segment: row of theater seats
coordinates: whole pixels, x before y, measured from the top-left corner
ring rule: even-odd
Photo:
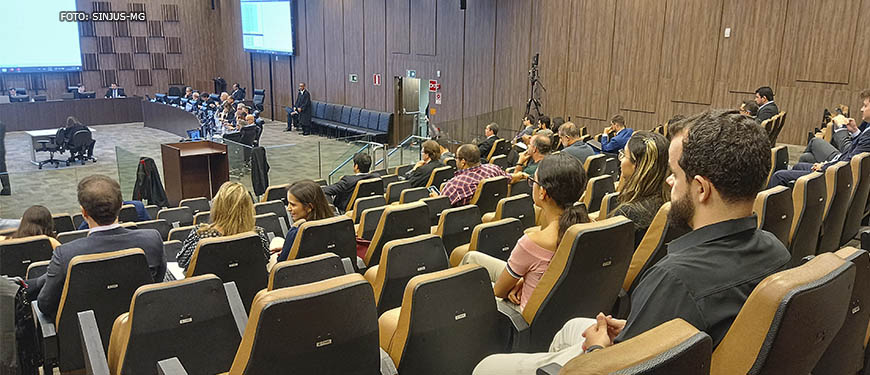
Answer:
[[[356,107],[312,101],[312,126],[314,132],[335,137],[343,137],[359,135],[370,135],[376,141],[382,142],[386,140],[392,124],[392,113],[369,110]],[[292,108],[286,108],[289,123]]]

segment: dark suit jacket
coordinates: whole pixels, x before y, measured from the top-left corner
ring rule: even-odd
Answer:
[[[500,138],[494,135],[489,137],[479,144],[478,145],[480,152],[480,157],[482,162],[486,162],[488,156],[496,140]]]
[[[117,93],[118,97],[125,97],[124,89],[119,87],[117,90]],[[106,90],[105,98],[111,98],[112,96],[112,89],[110,88]]]
[[[445,166],[440,160],[434,160],[436,161],[431,161],[416,169],[408,172],[405,177],[410,183],[413,188],[426,186],[429,179],[433,170],[437,168]]]
[[[333,204],[339,211],[344,212],[358,182],[361,180],[378,177],[375,175],[367,173],[360,174],[343,176],[337,183],[324,187],[323,191],[325,195],[334,196]]]
[[[67,274],[67,270],[70,262],[74,256],[108,252],[132,248],[140,248],[144,250],[151,274],[155,282],[162,282],[166,272],[166,262],[164,257],[162,237],[157,230],[149,229],[131,230],[119,227],[109,230],[95,232],[88,236],[59,246],[54,251],[47,271],[36,283],[43,283],[38,296],[39,307],[41,311],[54,319],[58,309]]]
[[[244,100],[246,95],[245,91],[243,89],[239,89],[234,91],[231,95],[234,99],[236,102],[240,102]]]
[[[760,123],[774,116],[780,112],[775,102],[768,102],[770,103],[759,109],[758,113],[755,119]]]
[[[856,138],[852,139],[848,149],[848,151],[842,153],[836,157],[833,161],[827,163],[822,167],[825,169],[834,163],[842,161],[851,161],[852,157],[865,152],[870,152],[870,129],[864,129]]]
[[[294,107],[298,109],[298,119],[301,125],[307,125],[310,123],[311,115],[311,101],[309,91],[308,93],[307,89],[298,95]]]
[[[72,140],[73,137],[75,133],[81,130],[88,130],[87,126],[81,125],[74,125],[74,126],[66,128],[64,134],[64,144],[68,145]]]

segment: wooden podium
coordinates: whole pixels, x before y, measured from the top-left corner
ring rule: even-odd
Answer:
[[[223,183],[229,180],[229,165],[226,145],[209,141],[170,143],[161,145],[165,189],[170,205],[177,206],[180,201],[187,198],[205,197],[211,200]]]

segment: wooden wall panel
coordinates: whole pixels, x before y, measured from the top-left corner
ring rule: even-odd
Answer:
[[[324,49],[325,55],[326,89],[326,101],[333,103],[345,103],[345,83],[349,79],[345,71],[345,56],[343,22],[343,0],[323,1],[324,29],[324,40],[325,46],[330,46]]]
[[[455,139],[462,139],[463,132],[462,127],[464,87],[463,82],[467,76],[462,68],[465,57],[465,51],[463,47],[465,37],[466,11],[460,11],[456,1],[448,0],[439,0],[436,9],[436,28],[438,35],[436,42],[435,70],[441,72],[441,76],[437,78],[442,86],[442,105],[434,105],[434,97],[430,102],[437,112],[430,118],[434,123],[438,124],[447,137]],[[469,107],[468,112],[480,113]]]
[[[615,105],[611,105],[612,111],[630,110],[651,113],[655,113],[657,105],[665,11],[660,1],[646,0],[618,1],[616,14],[620,15],[620,30],[616,32],[614,41],[612,86],[615,90]]]
[[[753,93],[758,87],[765,86],[776,87],[778,67],[780,60],[786,13],[787,0],[773,0],[762,2],[751,0],[729,0],[723,2],[722,21],[722,29],[731,28],[731,36],[721,43],[719,58],[719,78],[727,83],[727,90],[734,92]]]
[[[410,49],[411,53],[419,55],[430,55],[434,56],[436,53],[436,18],[435,20],[437,2],[433,0],[411,0],[410,25]]]
[[[364,67],[361,82],[364,86],[364,107],[381,111],[386,111],[386,92],[391,86],[391,79],[386,74],[386,25],[385,21],[386,13],[386,8],[384,0],[363,0],[364,23],[363,27],[364,43]],[[373,79],[373,74],[380,74],[382,78],[381,86],[374,86]]]
[[[298,0],[296,3],[297,24],[296,25],[296,48],[295,55],[289,58],[288,62],[293,75],[292,79],[294,84],[289,87],[275,87],[276,91],[289,91],[290,99],[287,104],[292,107],[295,103],[297,88],[300,83],[307,83],[309,79],[308,57],[309,53],[307,34],[308,24],[308,18],[304,16],[307,14],[307,0]],[[286,121],[286,111],[284,117]]]
[[[326,2],[315,0],[310,0],[306,2],[306,10],[305,17],[307,18],[306,29],[308,40],[308,54],[307,58],[308,74],[308,80],[307,85],[310,89],[310,93],[312,100],[326,100],[327,96],[326,73],[325,31],[324,17]]]
[[[367,83],[366,76],[364,72],[364,54],[365,50],[364,35],[364,0],[344,0],[343,16],[344,58],[343,77],[345,84],[345,104],[357,107],[365,107],[365,86]],[[349,74],[358,74],[359,82],[349,82]]]
[[[667,4],[662,57],[662,78],[671,80],[670,95],[666,94],[671,100],[689,103],[709,105],[711,101],[718,52],[720,23],[722,0],[697,1],[691,0],[669,0]]]
[[[534,5],[533,17],[528,21],[533,23],[531,55],[540,52],[540,59],[541,81],[547,91],[541,93],[541,98],[543,105],[543,111],[547,114],[562,114],[566,112],[567,80],[568,59],[573,43],[565,43],[566,37],[575,23],[571,18],[573,3],[557,1],[536,1]]]
[[[519,130],[522,125],[520,118],[523,114],[528,96],[528,80],[526,79],[530,65],[530,42],[531,24],[528,16],[532,10],[532,0],[517,0],[515,1],[497,1],[496,17],[495,50],[494,56],[493,109],[497,111],[509,108],[511,113],[507,120],[496,119],[503,130],[513,133]]]
[[[569,40],[575,41],[571,46],[568,57],[566,104],[565,114],[587,119],[609,120],[608,103],[611,72],[613,44],[617,0],[574,0],[571,17],[573,21]]]
[[[860,1],[817,0],[815,1],[792,1],[788,3],[788,17],[786,23],[783,45],[790,48],[784,48],[779,80],[779,84],[789,84],[793,81],[848,84],[852,62],[852,50],[854,46],[856,26],[858,21]]]
[[[410,43],[410,38],[411,26],[410,28],[411,13],[410,0],[386,0],[387,45],[389,53],[407,54],[411,53]]]
[[[493,110],[493,93],[496,14],[496,0],[476,0],[469,3],[465,12],[466,24],[464,62],[463,101],[463,108],[469,108],[465,113],[472,112],[478,116],[465,116],[464,127],[464,133],[468,139],[478,136],[482,141],[484,126],[495,119],[490,115]]]

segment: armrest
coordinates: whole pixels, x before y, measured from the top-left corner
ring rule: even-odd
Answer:
[[[502,300],[497,300],[497,307],[499,312],[503,315],[501,320],[505,321],[506,328],[510,330],[510,343],[509,350],[512,352],[522,352],[528,347],[530,334],[529,329],[529,325],[525,320],[521,313],[515,309],[506,302]]]
[[[83,352],[86,370],[86,374],[91,375],[109,375],[109,370],[106,356],[93,310],[88,310],[77,313]]]
[[[177,357],[173,357],[171,358],[162,360],[157,363],[158,371],[158,375],[187,375],[187,373],[183,366]]]
[[[45,361],[48,362],[52,361],[58,358],[58,344],[55,323],[45,314],[39,310],[38,303],[37,301],[32,301],[31,306],[37,331],[41,333],[41,339],[43,346],[43,350]]]
[[[619,319],[626,319],[630,312],[631,304],[630,297],[625,290],[620,288],[619,293],[617,297],[616,304],[612,310],[613,316]]]
[[[235,283],[231,281],[224,283],[224,287],[237,327],[239,331],[240,337],[243,337],[248,318],[245,308]]]
[[[537,369],[536,374],[537,375],[558,375],[562,368],[563,367],[555,363],[551,363],[549,364],[541,367]]]
[[[870,249],[870,229],[866,229],[862,231],[861,230],[860,235],[861,249],[865,249],[866,250]]]
[[[380,375],[397,375],[398,373],[397,369],[394,364],[392,358],[382,349],[384,348],[379,348],[380,350],[381,365],[380,366]]]
[[[344,268],[346,274],[352,274],[356,272],[353,266],[353,264],[350,258],[344,257],[346,258],[341,258],[341,261]]]

